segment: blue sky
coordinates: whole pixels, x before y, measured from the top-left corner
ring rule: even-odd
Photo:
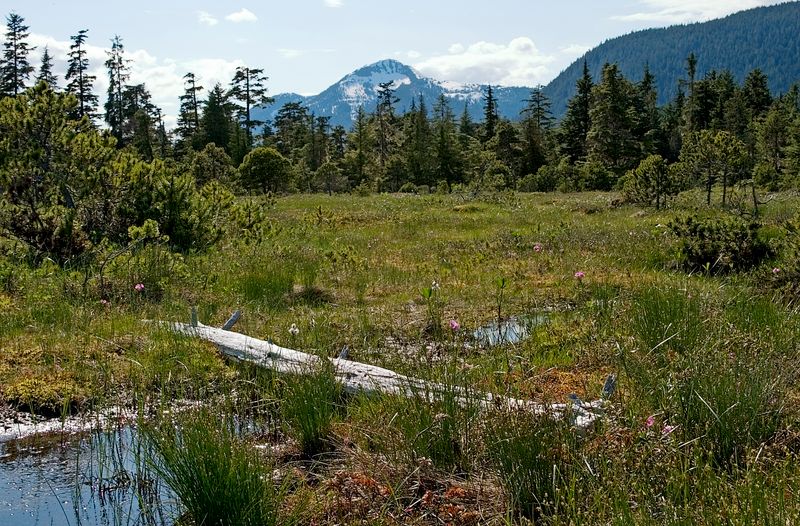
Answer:
[[[394,58],[413,66],[426,75],[443,80],[531,86],[549,81],[588,49],[609,38],[643,28],[706,20],[741,10],[780,2],[756,0],[562,0],[554,3],[525,0],[494,0],[475,2],[448,0],[407,0],[389,3],[372,0],[321,0],[212,2],[152,0],[118,2],[80,1],[0,0],[0,13],[17,12],[25,18],[39,52],[46,44],[57,58],[65,57],[70,35],[83,28],[89,29],[92,66],[97,69],[99,91],[104,89],[103,53],[114,33],[120,35],[133,62],[133,81],[146,83],[155,100],[173,120],[184,73],[194,71],[208,88],[216,82],[227,84],[238,64],[264,68],[269,78],[269,93],[291,91],[307,94],[317,93],[358,67],[386,58]]]

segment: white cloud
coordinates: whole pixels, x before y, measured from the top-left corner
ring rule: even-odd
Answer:
[[[324,4],[328,7],[333,8],[339,8],[343,7],[345,1],[341,0],[324,0]]]
[[[583,45],[579,44],[574,44],[560,48],[560,52],[565,55],[574,57],[578,57],[584,54],[592,48],[592,46]]]
[[[526,85],[531,86],[543,83],[550,79],[553,73],[548,66],[555,61],[555,57],[541,53],[529,37],[517,37],[507,44],[500,44],[482,41],[466,46],[456,44],[450,47],[449,53],[429,58],[413,66],[426,75],[439,79],[467,83],[487,83],[510,86]]]
[[[199,23],[210,26],[214,26],[218,24],[218,20],[213,16],[209,13],[205,11],[197,11],[197,18]]]
[[[143,49],[134,50],[126,49],[126,58],[130,60],[130,84],[144,83],[153,97],[153,103],[162,109],[167,128],[173,128],[176,124],[179,107],[179,98],[183,93],[183,77],[188,71],[195,74],[198,84],[204,86],[207,93],[217,82],[227,87],[234,74],[237,67],[246,66],[242,60],[232,60],[210,58],[182,61],[178,61],[168,58],[160,58]],[[65,85],[63,75],[66,70],[70,41],[62,41],[46,35],[30,34],[30,44],[37,47],[30,62],[38,68],[41,53],[46,45],[54,59],[54,70],[59,76],[59,85]],[[104,64],[109,48],[93,45],[86,45],[87,55],[90,62],[91,74],[96,76],[94,91],[99,96],[100,112],[105,101],[108,84],[107,73]]]
[[[638,0],[645,10],[629,14],[612,16],[611,19],[629,22],[653,22],[673,24],[708,20],[725,16],[737,11],[779,3],[784,0]]]
[[[237,23],[248,22],[256,22],[258,19],[256,15],[252,12],[245,8],[240,9],[242,10],[228,14],[225,19],[231,22]]]
[[[448,52],[452,54],[456,54],[463,53],[465,49],[463,45],[459,43],[455,43],[449,47]]]

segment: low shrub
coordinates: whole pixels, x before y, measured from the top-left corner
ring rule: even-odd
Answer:
[[[759,237],[760,224],[735,217],[709,219],[696,216],[673,220],[669,226],[672,232],[678,238],[678,258],[683,267],[690,271],[704,271],[708,273],[724,273],[749,269],[759,264],[772,255],[769,244]]]

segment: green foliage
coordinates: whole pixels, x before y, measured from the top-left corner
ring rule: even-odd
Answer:
[[[681,190],[681,186],[677,171],[671,169],[660,155],[651,155],[642,161],[637,168],[628,172],[622,181],[623,193],[629,201],[647,206],[655,205],[657,210],[665,205],[668,197],[676,194]]]
[[[251,445],[236,436],[236,425],[232,418],[214,416],[204,410],[180,418],[179,423],[165,422],[159,425],[149,425],[142,428],[145,439],[152,449],[151,463],[160,477],[177,496],[194,524],[229,526],[274,526],[294,523],[296,518],[282,516],[282,507],[288,495],[287,483],[279,484],[273,481],[273,467]]]
[[[289,185],[290,168],[289,161],[274,148],[264,147],[259,147],[247,154],[239,168],[240,180],[242,185],[245,189],[262,193],[284,191]]]
[[[191,163],[191,173],[198,187],[203,187],[206,183],[214,181],[229,186],[234,183],[236,176],[236,171],[229,156],[224,149],[212,143],[204,145],[202,150],[194,154]]]
[[[301,370],[285,378],[286,388],[281,400],[281,413],[288,431],[297,442],[303,454],[310,458],[329,450],[332,445],[330,441],[333,425],[339,418],[343,404],[343,389],[335,378],[333,366],[327,359],[322,358],[317,365],[307,370]]]
[[[755,222],[748,222],[740,218],[731,216],[714,219],[689,216],[674,220],[669,225],[672,232],[678,239],[678,257],[680,262],[687,270],[717,273],[745,270],[759,264],[772,254],[771,248],[759,235],[759,224]]]
[[[532,415],[524,411],[511,411],[494,415],[487,427],[487,444],[489,457],[497,470],[509,499],[511,508],[524,517],[537,521],[558,513],[562,507],[566,491],[573,479],[579,449],[576,436],[566,420],[558,420],[549,415]]]

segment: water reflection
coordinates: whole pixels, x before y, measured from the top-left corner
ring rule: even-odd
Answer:
[[[149,473],[141,441],[136,440],[136,431],[130,427],[112,432],[98,432],[78,437],[36,437],[0,444],[0,526],[54,526],[58,525],[103,526],[159,526],[172,524],[178,510],[168,491]]]
[[[516,344],[528,338],[534,328],[546,322],[548,318],[545,314],[538,314],[533,316],[507,319],[499,323],[495,321],[474,331],[473,338],[477,341],[479,345],[490,347],[506,344]]]

